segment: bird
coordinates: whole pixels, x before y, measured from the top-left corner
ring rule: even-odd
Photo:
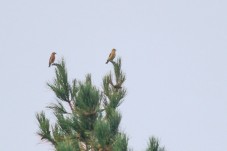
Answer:
[[[53,64],[55,60],[55,54],[57,53],[53,52],[52,53],[49,60],[49,66],[50,68],[51,64]]]
[[[116,54],[116,49],[113,48],[106,62],[106,64],[110,61],[111,61],[115,58]]]

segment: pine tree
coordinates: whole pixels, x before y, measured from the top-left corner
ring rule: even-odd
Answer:
[[[154,138],[156,137],[152,137],[149,139],[148,148],[147,147],[146,151],[165,151],[165,148],[164,147],[160,147],[158,139]]]
[[[41,138],[41,139],[51,143],[56,151],[126,151],[130,150],[128,147],[128,138],[125,133],[119,130],[119,126],[121,119],[121,115],[118,109],[126,94],[126,90],[123,85],[126,79],[125,75],[121,68],[121,58],[118,58],[116,62],[111,61],[114,69],[114,74],[110,73],[104,76],[101,90],[93,85],[91,75],[86,75],[85,81],[79,81],[75,78],[71,83],[69,81],[64,59],[61,60],[61,62],[53,64],[55,67],[55,78],[52,83],[47,83],[48,87],[53,91],[57,98],[57,102],[50,104],[47,108],[51,109],[56,119],[56,121],[52,126],[44,111],[36,114],[39,126],[39,129],[37,133]],[[147,151],[165,151],[160,149],[158,142],[154,137],[149,142]]]

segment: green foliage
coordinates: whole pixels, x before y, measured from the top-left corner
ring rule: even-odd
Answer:
[[[116,137],[115,141],[113,145],[113,151],[128,151],[129,150],[128,147],[128,139],[126,135],[124,134],[118,133],[120,134],[116,135]]]
[[[79,91],[77,95],[76,96],[76,104],[79,110],[85,113],[81,113],[83,114],[90,114],[96,111],[99,107],[101,99],[99,90],[92,85],[89,77],[91,75],[88,75],[86,80],[83,84],[82,81],[79,86]]]
[[[54,140],[51,135],[50,130],[50,126],[49,121],[46,117],[44,112],[42,111],[41,113],[37,113],[36,116],[37,119],[39,123],[39,126],[40,130],[36,133],[41,137],[41,141],[43,139],[50,142],[54,145],[56,144]]]
[[[57,147],[56,145],[56,150],[59,151],[81,151],[80,146],[79,148],[79,143],[74,140],[74,141],[71,139],[69,139],[63,142],[58,143]]]
[[[42,137],[42,138],[52,143],[57,151],[70,151],[94,149],[95,150],[112,150],[114,144],[119,144],[127,141],[126,135],[119,132],[119,126],[121,119],[121,114],[116,110],[122,101],[126,94],[126,90],[121,86],[125,80],[125,76],[121,70],[121,59],[118,59],[116,63],[112,61],[114,68],[116,83],[117,84],[113,85],[111,74],[105,76],[103,83],[105,89],[100,90],[92,84],[92,78],[90,74],[86,75],[85,81],[77,81],[75,78],[70,85],[64,60],[63,58],[62,61],[52,65],[56,66],[55,71],[56,77],[52,83],[46,83],[55,94],[57,98],[57,102],[46,107],[52,110],[56,118],[55,126],[51,126],[51,131],[49,121],[46,117],[44,112],[38,113],[36,116],[39,123],[39,129],[41,130],[36,133]],[[71,111],[66,108],[66,104],[70,107]],[[126,148],[125,144],[118,147]]]
[[[116,79],[116,83],[118,84],[122,84],[126,79],[125,74],[122,72],[121,67],[121,60],[119,57],[117,60],[117,63],[114,63],[114,70]]]
[[[47,108],[49,108],[53,110],[55,114],[56,113],[67,114],[68,113],[65,108],[61,102],[57,100],[57,104],[52,103],[49,107],[48,105]]]
[[[100,120],[96,122],[94,131],[95,139],[96,137],[99,144],[100,144],[102,148],[106,148],[109,144],[110,146],[111,140],[111,133],[110,124],[107,122],[106,121],[104,122]]]
[[[57,68],[55,69],[56,79],[55,79],[53,84],[47,83],[47,84],[53,91],[58,98],[63,101],[69,102],[70,100],[70,96],[69,89],[70,91],[70,86],[68,82],[68,80],[67,71],[66,71],[64,59],[63,58],[61,64],[55,64]]]
[[[123,86],[123,84],[126,79],[125,75],[121,69],[121,60],[119,57],[116,62],[110,61],[112,63],[114,71],[114,76],[110,73],[104,76],[102,90],[93,85],[91,74],[87,74],[84,81],[78,81],[75,78],[70,84],[64,60],[63,58],[61,62],[53,64],[55,67],[55,77],[53,81],[46,84],[53,91],[57,99],[56,103],[51,103],[47,108],[52,110],[55,117],[55,121],[52,126],[43,111],[36,114],[39,126],[39,130],[37,133],[42,139],[51,143],[56,151],[129,151],[128,146],[128,137],[122,132],[120,132],[119,127],[122,117],[118,109],[126,94],[126,90]],[[159,148],[158,140],[156,142],[152,137],[147,151],[164,151]]]
[[[107,119],[108,119],[109,124],[111,132],[112,132],[112,136],[114,137],[118,132],[118,128],[121,120],[121,114],[119,113],[115,110],[111,110],[111,113],[107,115],[109,115]]]
[[[158,139],[154,138],[156,137],[152,137],[149,139],[148,148],[147,147],[146,151],[165,151],[165,148],[164,147],[160,147]]]

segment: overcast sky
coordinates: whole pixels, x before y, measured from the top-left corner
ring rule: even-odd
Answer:
[[[123,116],[121,124],[121,130],[127,133],[130,139],[129,146],[136,151],[143,151],[147,145],[148,138],[153,135],[159,138],[168,151],[227,151],[227,26],[227,0],[190,0],[186,1],[178,0],[107,0],[85,1],[69,0],[65,1],[55,0],[10,0],[6,1],[0,0],[0,71],[0,98],[1,102],[0,119],[0,133],[1,138],[0,145],[0,151],[50,151],[54,149],[49,144],[41,142],[36,133],[38,129],[35,113],[44,110],[49,114],[51,112],[44,107],[55,101],[55,97],[45,84],[54,78],[54,67],[48,68],[48,60],[52,51],[58,52],[56,60],[65,57],[70,79],[84,79],[85,74],[91,73],[94,83],[101,88],[102,77],[112,69],[111,64],[104,64],[112,48],[117,48],[117,57],[122,57],[123,69],[128,77],[125,86],[128,91],[125,101],[119,108]]]

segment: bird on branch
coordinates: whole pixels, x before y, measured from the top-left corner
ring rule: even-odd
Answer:
[[[116,54],[116,49],[113,48],[107,60],[106,64],[110,61],[111,61],[115,58]]]
[[[55,54],[57,53],[53,52],[52,53],[49,60],[49,67],[54,63],[55,59]]]

